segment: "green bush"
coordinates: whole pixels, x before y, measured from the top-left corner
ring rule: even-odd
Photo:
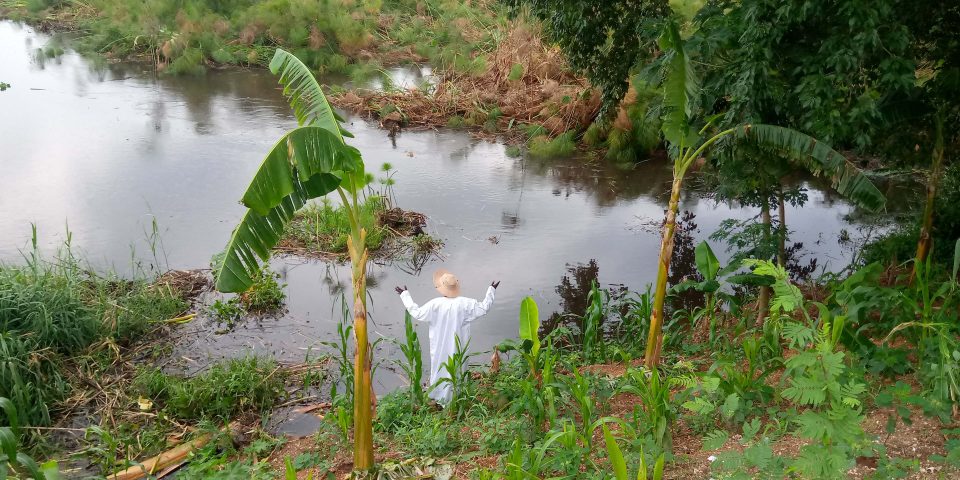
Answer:
[[[574,139],[574,131],[568,131],[552,139],[543,135],[532,138],[528,145],[530,156],[542,158],[557,158],[570,156],[575,152],[576,146]]]
[[[156,367],[141,371],[134,380],[134,389],[142,395],[153,400],[163,408],[164,412],[179,420],[188,421],[203,419],[225,421],[244,411],[267,411],[283,394],[284,374],[278,370],[275,362],[257,357],[246,357],[213,364],[206,372],[193,377],[185,378],[166,374]]]

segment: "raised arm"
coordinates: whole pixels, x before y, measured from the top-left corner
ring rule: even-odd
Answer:
[[[406,309],[415,320],[421,321],[425,321],[429,312],[427,305],[423,307],[418,306],[413,300],[408,290],[404,286],[403,288],[397,287],[397,290],[400,291],[400,297]]]
[[[496,285],[492,284],[488,288],[485,296],[482,301],[475,302],[471,316],[471,321],[486,314],[489,309],[491,308],[494,301]],[[496,282],[497,285],[500,282]]]

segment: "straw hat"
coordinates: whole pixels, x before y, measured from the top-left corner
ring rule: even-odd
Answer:
[[[457,277],[445,269],[439,269],[433,273],[433,282],[435,287],[443,296],[451,298],[458,297],[460,294],[460,283]]]

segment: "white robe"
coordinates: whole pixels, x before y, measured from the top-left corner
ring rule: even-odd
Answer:
[[[462,297],[451,298],[443,297],[434,298],[422,306],[416,305],[408,291],[402,292],[400,296],[406,309],[415,320],[429,322],[430,374],[430,386],[436,385],[440,379],[450,377],[442,366],[457,351],[455,338],[459,337],[461,347],[465,347],[470,338],[470,323],[485,314],[493,304],[495,288],[489,286],[483,301]],[[453,399],[450,382],[444,382],[436,387],[428,396],[445,406]]]

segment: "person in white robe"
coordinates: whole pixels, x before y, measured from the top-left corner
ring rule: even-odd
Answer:
[[[414,302],[406,286],[396,288],[406,309],[415,320],[429,323],[430,383],[433,389],[428,396],[444,407],[450,403],[453,393],[449,382],[437,383],[443,378],[450,378],[443,365],[456,351],[456,341],[458,337],[461,347],[465,348],[470,339],[471,322],[487,313],[494,301],[495,291],[500,282],[494,282],[488,287],[483,301],[460,296],[460,283],[457,277],[443,268],[433,274],[434,286],[443,296],[432,299],[421,307]]]

